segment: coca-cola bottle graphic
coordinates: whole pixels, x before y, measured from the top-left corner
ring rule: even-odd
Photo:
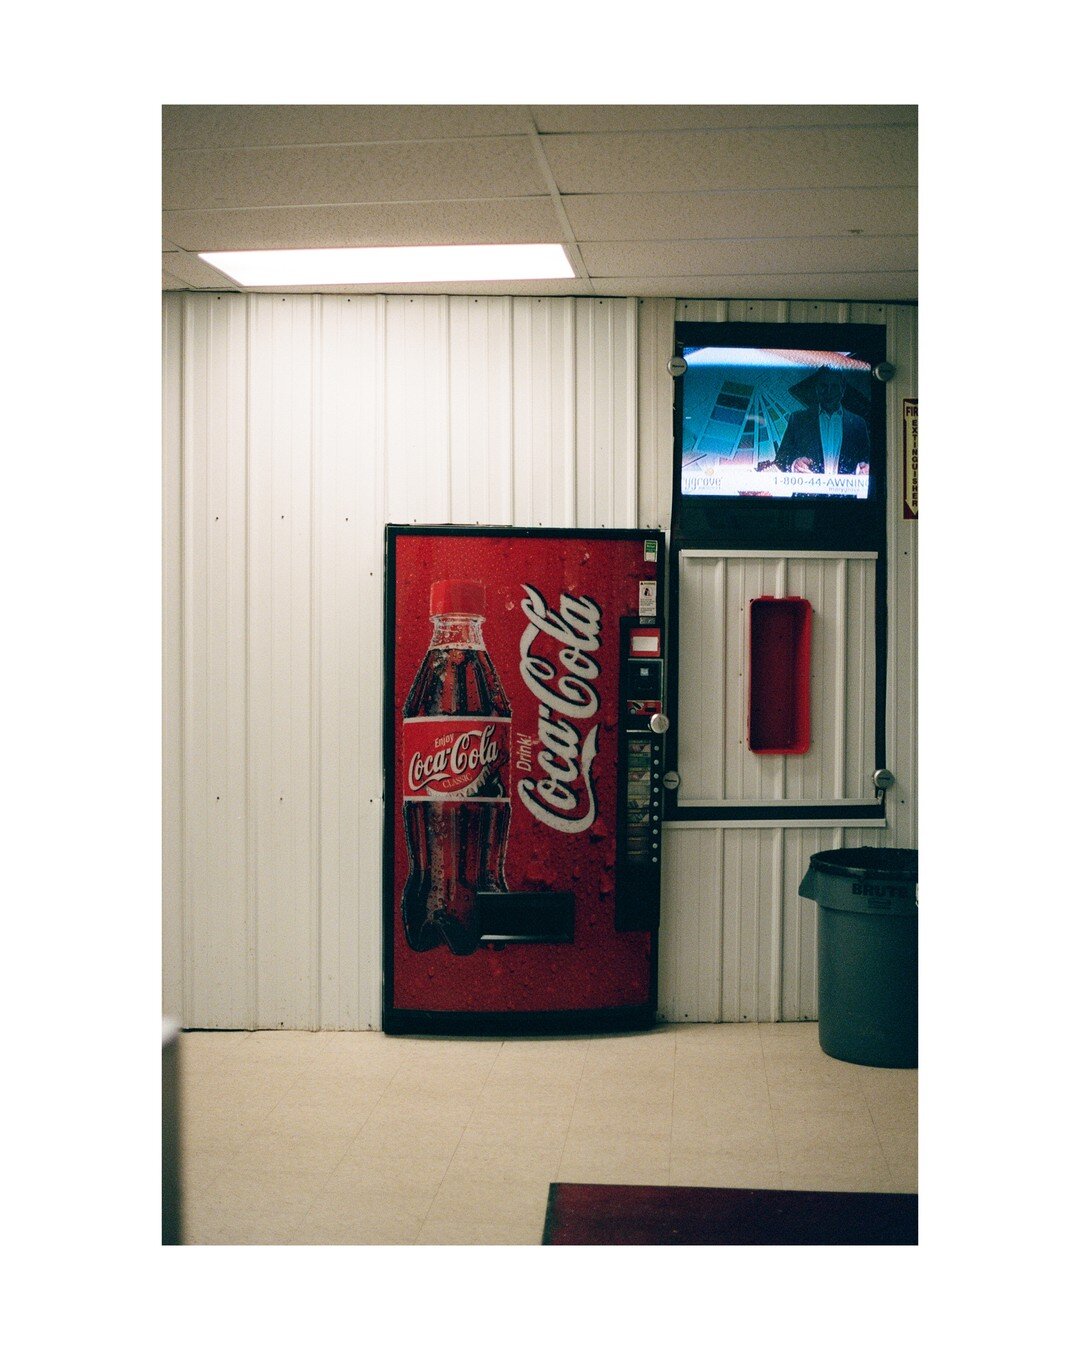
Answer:
[[[485,585],[473,580],[443,580],[431,586],[430,603],[433,631],[430,645],[416,673],[403,707],[403,811],[409,870],[402,897],[404,932],[412,949],[426,951],[444,941],[457,956],[471,955],[479,944],[480,930],[475,910],[476,891],[506,891],[504,869],[511,808],[507,786],[510,738],[510,708],[481,634],[486,606]]]

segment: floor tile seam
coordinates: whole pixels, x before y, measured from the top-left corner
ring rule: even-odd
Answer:
[[[402,1066],[398,1066],[379,1094],[375,1098],[354,1132],[350,1136],[332,1166],[327,1173],[322,1185],[313,1196],[309,1205],[297,1225],[297,1231],[303,1226],[330,1184],[348,1153],[390,1088]]]
[[[226,1216],[217,1218],[190,1232],[185,1229],[184,1242],[188,1245],[285,1245],[292,1242],[299,1227],[298,1219],[282,1226],[281,1235],[272,1239],[262,1237],[254,1238],[250,1235],[253,1229],[264,1229],[282,1223],[282,1212],[277,1210],[256,1213],[246,1211],[238,1218],[235,1211],[230,1211]],[[243,1237],[237,1235],[237,1228],[243,1229]]]
[[[675,1118],[675,1107],[678,1055],[678,1036],[677,1031],[673,1034],[671,1088],[669,1100],[668,1121],[666,1144],[666,1162],[665,1173],[668,1185],[671,1185],[672,1165],[672,1145],[674,1136]]]
[[[254,1126],[250,1132],[245,1132],[243,1138],[229,1147],[224,1157],[220,1159],[208,1176],[203,1178],[200,1184],[193,1189],[199,1191],[209,1188],[211,1184],[216,1182],[225,1169],[234,1161],[237,1154],[243,1145],[243,1141],[254,1133]],[[181,1157],[190,1150],[190,1140],[184,1137],[189,1134],[189,1129],[185,1127],[181,1115],[181,1132],[180,1137]]]
[[[866,1079],[860,1076],[859,1083],[860,1093],[866,1106],[867,1113],[870,1118],[875,1140],[880,1154],[886,1166],[891,1186],[896,1187],[899,1183],[887,1150],[882,1142],[878,1124],[873,1107],[866,1090]]]
[[[253,1123],[248,1129],[244,1130],[242,1136],[230,1151],[228,1157],[223,1160],[221,1165],[213,1174],[213,1181],[217,1181],[227,1167],[235,1162],[240,1152],[244,1149],[260,1128],[266,1125],[269,1118],[302,1076],[303,1070],[298,1071],[281,1093]],[[250,1036],[254,1033],[246,1033]]]
[[[257,1125],[263,1125],[269,1117],[302,1078],[305,1071],[301,1068],[297,1068],[295,1072],[290,1078],[287,1084],[275,1098],[260,1119]]]
[[[472,1108],[458,1135],[453,1151],[448,1159],[422,1218],[412,1245],[420,1245],[420,1239],[425,1225],[434,1207],[464,1136],[477,1111],[477,1107],[498,1060],[505,1050],[506,1042],[501,1041],[497,1052],[491,1059],[487,1071],[474,1099]]]
[[[573,1121],[577,1108],[577,1102],[589,1057],[589,1052],[595,1038],[590,1038],[586,1053],[583,1055],[577,1081],[574,1086],[574,1091],[569,1115],[561,1146],[553,1180],[557,1180],[561,1175]]]
[[[768,1061],[764,1051],[764,1045],[759,1027],[758,1034],[758,1039],[762,1054],[762,1071],[765,1081],[769,1111],[771,1144],[782,1189],[788,1187],[780,1155],[777,1122],[777,1109],[774,1104],[772,1087],[769,1080]]]

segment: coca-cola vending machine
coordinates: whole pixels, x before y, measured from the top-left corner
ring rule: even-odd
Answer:
[[[391,526],[387,527],[385,654],[384,1030],[393,1032],[505,1033],[643,1027],[655,1018],[660,877],[664,714],[663,616],[663,535],[656,531]]]

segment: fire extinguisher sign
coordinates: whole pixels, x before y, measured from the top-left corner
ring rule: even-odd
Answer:
[[[917,433],[918,399],[903,399],[904,495],[903,518],[907,520],[916,520],[918,516],[918,442]]]

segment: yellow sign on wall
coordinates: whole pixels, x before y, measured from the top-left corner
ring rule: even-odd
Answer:
[[[904,497],[903,518],[913,520],[918,518],[918,438],[917,433],[918,399],[903,399]]]

